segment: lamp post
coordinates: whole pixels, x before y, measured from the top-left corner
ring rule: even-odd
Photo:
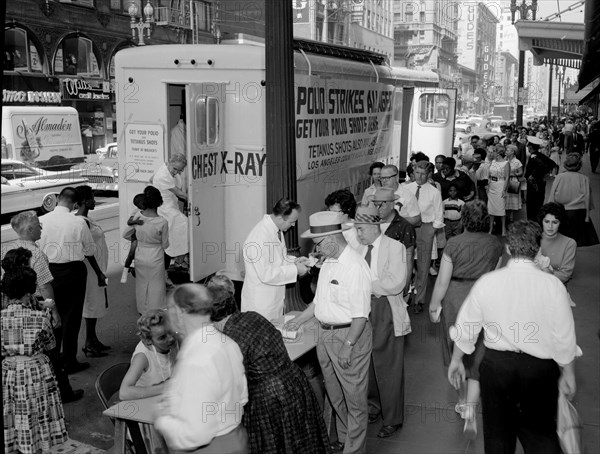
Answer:
[[[565,79],[563,75],[563,104],[562,102],[563,108],[563,112],[566,116],[568,114],[567,103],[567,99],[566,92],[567,94],[567,89],[570,85],[570,79],[571,78],[567,77]]]
[[[132,37],[135,41],[136,35],[135,31],[137,30],[138,38],[138,45],[142,46],[146,44],[144,40],[144,30],[147,30],[147,39],[150,39],[151,33],[151,24],[153,20],[153,16],[154,10],[150,0],[147,0],[146,6],[143,9],[144,19],[141,15],[137,21],[138,7],[134,0],[132,0],[128,9],[128,12],[131,18],[130,26],[132,33]]]
[[[556,75],[558,79],[558,87],[557,108],[557,117],[560,118],[561,112],[561,92],[562,82],[564,75],[564,69],[563,67],[559,67],[556,72]]]
[[[521,50],[519,52],[518,92],[520,96],[518,96],[517,103],[517,117],[516,119],[517,125],[522,125],[523,121],[523,101],[524,75],[525,55],[525,51]],[[512,24],[514,24],[516,11],[518,11],[520,16],[520,20],[527,20],[529,11],[532,13],[532,20],[536,21],[537,5],[537,0],[532,0],[532,5],[527,5],[526,0],[522,0],[522,4],[518,5],[516,4],[516,0],[511,0],[510,8]]]

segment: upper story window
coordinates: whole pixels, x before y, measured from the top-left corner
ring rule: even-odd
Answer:
[[[59,0],[61,4],[62,3],[65,3],[88,7],[93,8],[94,6],[94,0]]]
[[[87,38],[78,36],[71,36],[64,39],[57,50],[54,60],[54,74],[77,75],[91,77],[100,77],[100,67],[91,40]]]
[[[43,72],[42,55],[38,48],[28,36],[25,30],[17,28],[10,28],[5,29],[3,66],[5,70],[12,71],[34,72],[39,73]]]

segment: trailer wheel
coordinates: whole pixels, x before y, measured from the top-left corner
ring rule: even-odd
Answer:
[[[51,193],[46,195],[43,199],[41,208],[41,212],[44,214],[53,211],[57,204],[57,200],[58,194],[54,193]]]

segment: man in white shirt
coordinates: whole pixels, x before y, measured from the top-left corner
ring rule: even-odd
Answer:
[[[96,247],[90,231],[83,217],[74,216],[71,212],[77,200],[77,194],[74,188],[68,187],[62,190],[58,199],[58,204],[54,211],[40,217],[40,223],[43,227],[39,246],[49,259],[49,267],[53,277],[52,285],[58,310],[62,321],[62,339],[57,338],[57,345],[62,343],[62,347],[65,370],[68,374],[76,373],[89,367],[89,363],[81,363],[77,361],[77,346],[86,289],[87,270],[83,260],[87,259],[98,277],[98,287],[106,286],[106,277],[100,269],[94,256]]]
[[[530,221],[517,221],[508,228],[507,249],[512,257],[506,267],[486,274],[476,282],[460,310],[456,322],[450,333],[455,345],[447,377],[457,390],[465,379],[463,356],[473,353],[480,330],[484,330],[485,355],[480,367],[481,396],[483,412],[484,446],[486,452],[514,452],[517,437],[526,452],[562,453],[558,442],[556,421],[558,390],[570,400],[576,391],[574,359],[582,353],[576,344],[574,322],[568,293],[558,278],[539,269],[534,262],[541,245],[541,230],[537,223]]]
[[[434,238],[436,230],[444,227],[443,216],[443,208],[441,194],[439,190],[428,182],[432,171],[433,165],[426,161],[420,161],[415,164],[414,174],[415,176],[415,181],[406,185],[406,189],[417,199],[421,214],[421,225],[416,229],[417,239],[417,260],[416,293],[414,312],[420,314],[423,310],[428,283],[428,278]]]
[[[381,414],[383,421],[383,426],[378,433],[379,438],[389,437],[403,425],[404,415],[404,336],[411,332],[410,320],[402,294],[407,278],[406,249],[402,243],[382,234],[380,227],[382,220],[379,215],[379,211],[376,206],[362,207],[357,208],[354,224],[358,238],[362,246],[360,252],[370,266],[372,291],[370,320],[373,332],[373,342],[369,378],[369,422],[375,422]]]
[[[421,221],[421,217],[418,203],[413,194],[406,190],[406,185],[400,185],[399,180],[399,169],[394,165],[387,165],[381,169],[381,179],[382,187],[391,189],[400,197],[396,204],[400,215],[414,226],[418,226]]]
[[[284,312],[285,285],[296,282],[298,275],[302,276],[307,273],[308,269],[303,263],[292,256],[288,256],[283,234],[296,224],[301,208],[295,201],[282,198],[274,206],[271,214],[265,215],[261,221],[253,228],[244,242],[243,253],[245,268],[245,275],[241,298],[241,312],[254,311],[259,313],[269,320],[273,320],[282,316]]]
[[[348,245],[342,233],[349,226],[343,226],[340,214],[332,211],[314,213],[309,219],[310,229],[301,234],[302,238],[312,238],[318,249],[326,258],[320,270],[316,293],[313,301],[306,310],[291,322],[295,325],[300,325],[315,317],[319,325],[318,331],[317,352],[328,396],[338,417],[338,440],[345,440],[343,450],[345,454],[366,454],[366,444],[368,420],[368,378],[372,344],[372,329],[368,321],[371,299],[371,279],[369,267],[361,255]],[[341,450],[342,446],[338,443],[335,448]]]
[[[243,407],[248,401],[248,389],[242,354],[236,342],[216,329],[210,318],[213,302],[212,295],[205,286],[197,284],[184,284],[175,289],[169,302],[169,318],[173,328],[184,336],[185,340],[179,352],[173,374],[168,381],[160,402],[154,427],[163,435],[172,452],[183,452],[244,454],[248,453],[247,433],[242,425]]]

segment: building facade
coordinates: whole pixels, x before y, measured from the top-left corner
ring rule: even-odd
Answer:
[[[462,1],[460,5],[460,13],[457,21],[458,35],[458,63],[464,67],[474,71],[478,76],[476,87],[474,111],[469,113],[486,114],[492,112],[496,94],[495,82],[496,28],[498,21],[497,16],[500,12],[489,8],[487,3],[474,1]]]
[[[349,0],[301,0],[293,2],[294,16],[294,36],[297,37],[367,50],[387,55],[391,62],[393,58],[394,35],[393,30],[393,0],[365,0],[361,1]]]
[[[460,10],[459,5],[456,1],[446,0],[395,0],[394,5],[394,65],[414,69],[431,70],[438,73],[441,87],[453,87],[460,83],[460,74],[457,64],[457,18]]]
[[[114,56],[119,50],[139,44],[139,34],[132,36],[130,10],[131,0],[21,0],[6,2],[3,68],[3,105],[39,105],[70,106],[78,109],[86,153],[93,154],[97,148],[116,140],[118,132],[116,128],[115,101],[118,96],[134,96],[135,87],[117,87],[114,82]],[[171,0],[153,0],[153,15],[156,20],[152,25],[150,39],[145,29],[146,44],[164,44],[191,41],[193,37],[188,14],[186,23],[186,8],[210,14],[211,2]],[[210,28],[210,21],[198,21],[195,33],[196,39],[214,43]],[[138,19],[149,1],[135,0]]]
[[[510,104],[516,108],[517,95],[518,91],[518,60],[511,52],[505,51],[500,51],[496,53],[495,70],[495,104]]]

